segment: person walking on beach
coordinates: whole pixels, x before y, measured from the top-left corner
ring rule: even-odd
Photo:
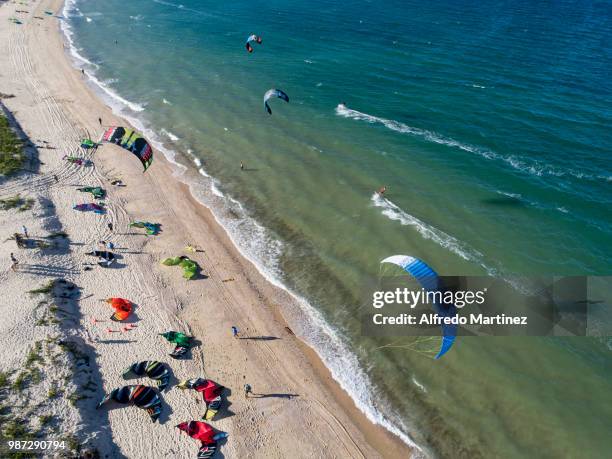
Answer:
[[[112,233],[113,229],[113,225],[112,222],[109,222],[107,226],[108,226],[108,228]]]
[[[25,225],[22,225],[22,232],[26,238],[28,238],[28,234],[27,229]]]
[[[12,271],[16,271],[17,266],[19,263],[17,259],[15,257],[13,253],[10,253],[10,258],[12,263],[11,268]]]
[[[98,119],[100,125],[102,125],[102,119],[100,116]]]
[[[239,331],[237,327],[235,326],[233,326],[231,327],[232,335],[235,338],[237,338],[239,334]]]
[[[253,394],[252,388],[250,384],[248,384],[248,383],[244,385],[245,398],[249,398],[249,394]]]

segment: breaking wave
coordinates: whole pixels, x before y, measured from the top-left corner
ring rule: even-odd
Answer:
[[[382,209],[381,213],[391,220],[400,222],[400,224],[413,227],[423,238],[431,240],[440,246],[452,252],[467,261],[475,263],[481,266],[492,276],[496,271],[484,264],[482,254],[469,246],[443,231],[436,228],[407,213],[388,199],[375,192],[371,198],[373,206]]]
[[[336,115],[346,118],[367,122],[371,124],[380,124],[394,131],[419,137],[431,142],[462,150],[479,156],[489,160],[502,162],[520,172],[540,177],[544,176],[565,177],[569,176],[579,179],[612,181],[612,175],[606,174],[592,174],[570,169],[565,170],[534,160],[527,161],[512,155],[504,155],[485,148],[464,143],[434,132],[410,126],[400,122],[371,115],[351,109],[342,103],[335,108]]]
[[[161,133],[166,136],[173,141],[175,141],[175,142],[179,140],[179,137],[167,130],[162,128],[161,130],[160,128],[160,133]]]

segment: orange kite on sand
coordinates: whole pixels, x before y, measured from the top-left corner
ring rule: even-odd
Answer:
[[[122,321],[127,319],[132,311],[132,303],[128,300],[121,298],[109,298],[104,300],[114,308],[116,312],[111,316],[111,320],[116,321]]]

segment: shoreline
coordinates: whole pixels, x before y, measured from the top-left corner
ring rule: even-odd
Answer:
[[[205,340],[204,359],[209,362],[211,354],[223,359],[224,353],[236,352],[228,349],[226,332],[213,330],[203,317],[204,311],[223,324],[221,328],[228,329],[231,318],[242,320],[243,312],[232,311],[232,304],[228,303],[229,313],[207,312],[195,297],[214,293],[217,298],[226,300],[235,296],[257,306],[248,313],[249,325],[258,331],[271,328],[273,333],[278,335],[287,325],[283,317],[281,302],[295,302],[290,293],[272,285],[250,260],[244,257],[210,210],[195,198],[187,185],[177,178],[169,161],[158,153],[150,171],[143,175],[131,157],[113,154],[112,146],[104,146],[93,157],[107,180],[109,173],[122,172],[129,184],[128,189],[114,192],[125,204],[122,211],[131,216],[157,215],[164,224],[164,233],[156,239],[146,241],[143,245],[157,253],[169,255],[167,244],[175,249],[188,242],[205,248],[206,260],[202,265],[210,279],[199,281],[205,285],[189,287],[187,293],[175,292],[177,300],[173,311],[188,323],[196,336],[214,336]],[[284,334],[284,346],[279,357],[266,343],[263,351],[256,348],[259,344],[247,344],[238,353],[260,361],[270,358],[269,353],[273,354],[274,365],[285,383],[293,383],[307,391],[303,382],[295,381],[295,374],[299,374],[315,386],[305,399],[305,407],[285,408],[282,423],[309,412],[319,418],[331,417],[341,428],[333,432],[347,441],[344,452],[352,456],[369,456],[372,448],[384,457],[406,457],[411,451],[407,445],[383,427],[370,422],[349,396],[332,377],[315,350],[299,339],[295,339]],[[37,55],[37,59],[50,64],[57,75],[44,82],[57,99],[77,97],[79,104],[65,103],[62,108],[68,111],[80,129],[95,129],[97,116],[101,114],[105,125],[111,120],[117,124],[126,124],[86,84],[80,72],[71,65],[67,51],[63,48],[64,38],[55,19],[48,18],[54,22],[50,28],[40,35],[51,42],[45,51],[53,53],[52,57]],[[131,200],[130,190],[136,187],[151,190],[166,206],[153,206],[139,198]],[[155,277],[160,277],[163,285],[168,276],[167,288],[182,288],[178,277],[156,266]],[[60,11],[63,2],[58,0],[39,2],[37,9],[40,13],[45,7]],[[230,286],[215,284],[227,274],[239,279]],[[212,364],[213,372],[230,379],[228,372]],[[234,399],[238,398],[240,383],[232,384],[228,380],[227,385],[235,389]],[[329,420],[317,426],[322,429],[330,429]],[[189,231],[190,226],[197,226],[197,236]],[[324,402],[319,401],[313,394],[319,391]],[[339,407],[339,411],[326,408],[325,404]],[[263,383],[271,378],[258,376]],[[211,234],[215,235],[212,241],[206,239]],[[149,213],[140,212],[148,207]],[[227,361],[228,366],[238,363]],[[218,344],[218,349],[208,352]],[[145,273],[151,268],[144,267]]]

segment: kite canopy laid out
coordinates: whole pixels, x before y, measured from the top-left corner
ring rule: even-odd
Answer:
[[[271,115],[272,113],[271,109],[268,103],[268,100],[272,98],[279,98],[287,102],[289,102],[289,98],[287,94],[281,90],[277,89],[270,89],[265,93],[264,98],[264,105],[267,112]]]
[[[184,422],[176,426],[180,430],[185,432],[191,437],[202,442],[202,446],[199,448],[197,459],[206,459],[210,458],[214,455],[217,448],[217,443],[221,438],[225,438],[229,435],[224,432],[215,432],[212,426],[204,422],[198,421],[191,421],[187,422]]]
[[[194,278],[196,276],[199,269],[199,265],[186,256],[177,256],[179,257],[165,258],[161,263],[166,266],[174,266],[179,265],[183,270],[183,277],[189,280]]]
[[[168,386],[170,378],[170,372],[166,365],[157,361],[142,361],[133,364],[123,372],[124,380],[134,376],[143,376],[145,375],[150,378],[157,381],[159,391],[162,391]]]
[[[101,400],[97,406],[97,410],[110,400],[123,404],[132,403],[138,407],[146,410],[150,416],[152,421],[156,422],[161,413],[161,399],[156,390],[152,387],[141,385],[131,385],[115,389]]]
[[[130,129],[122,127],[111,127],[104,132],[102,139],[104,141],[117,144],[137,156],[143,165],[145,172],[153,161],[153,150],[147,140],[139,133]]]
[[[111,316],[111,320],[116,321],[122,321],[127,319],[131,313],[133,308],[133,304],[128,300],[121,298],[109,298],[104,301],[111,305],[111,307],[115,309],[115,313]]]
[[[423,261],[412,256],[400,255],[395,255],[382,260],[381,263],[390,263],[399,266],[418,281],[418,282],[425,291],[432,292],[438,291],[442,288],[438,274]],[[440,349],[434,359],[440,359],[452,346],[455,340],[457,332],[457,326],[453,324],[445,324],[441,325],[443,338]],[[457,309],[454,305],[434,304],[434,308],[439,317],[455,317],[457,313]]]
[[[185,432],[191,437],[202,442],[204,444],[216,444],[216,440],[214,440],[215,434],[214,428],[208,424],[204,422],[198,421],[191,421],[187,422],[184,422],[175,426],[180,430]]]
[[[82,204],[74,205],[73,209],[80,211],[86,212],[87,211],[92,211],[95,213],[103,214],[105,211],[104,207],[98,204],[94,203],[86,203]]]
[[[90,161],[84,158],[72,156],[64,155],[63,159],[70,163],[75,164],[80,166],[84,165],[86,166],[90,164]]]
[[[96,250],[85,254],[93,257],[94,256],[98,258],[98,264],[102,267],[110,267],[113,262],[115,261],[116,257],[112,252],[104,251],[100,251]]]
[[[158,223],[153,223],[140,221],[136,221],[129,224],[130,227],[143,228],[144,228],[148,236],[149,235],[156,235],[159,233],[160,229],[160,224]]]
[[[201,393],[206,404],[207,410],[203,418],[208,421],[212,420],[219,410],[222,403],[222,394],[226,387],[224,387],[211,380],[200,378],[195,378],[183,381],[177,385],[178,388],[183,389],[192,389]]]
[[[176,344],[174,351],[170,355],[172,358],[179,359],[183,357],[187,353],[190,348],[192,344],[192,337],[186,335],[180,332],[169,331],[159,335],[163,336],[168,342]]]
[[[99,199],[104,199],[106,194],[105,190],[100,187],[85,187],[81,188],[77,188],[77,191],[84,192],[88,192],[92,194],[94,198]]]
[[[254,34],[251,34],[247,39],[246,44],[246,48],[249,53],[253,53],[253,48],[250,43],[254,43],[261,44],[262,42],[262,38]]]
[[[81,142],[81,147],[85,149],[90,149],[96,147],[97,145],[95,142],[90,139],[82,139]]]

